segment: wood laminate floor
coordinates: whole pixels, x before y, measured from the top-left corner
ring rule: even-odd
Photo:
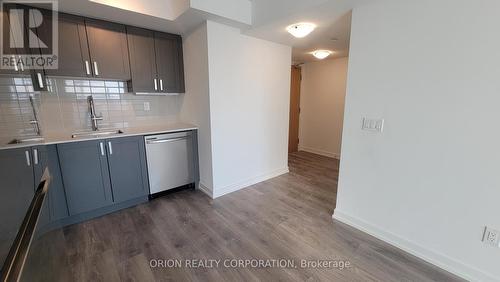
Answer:
[[[308,153],[301,152],[290,154],[290,173],[278,177],[214,200],[198,191],[188,190],[178,192],[142,205],[79,224],[67,227],[61,232],[54,232],[50,237],[64,243],[64,255],[51,264],[57,265],[58,271],[38,275],[39,279],[50,281],[260,281],[459,281],[460,279],[396,248],[354,229],[333,220],[331,216],[335,207],[339,161]],[[224,268],[223,261],[232,259],[276,260],[282,259],[291,267],[283,268],[252,267]],[[208,259],[221,260],[219,268],[186,268],[184,259]],[[301,268],[300,260],[329,260],[332,267],[320,268]],[[182,263],[184,267],[153,267],[149,266],[152,259],[155,266],[160,259],[164,263]],[[334,264],[349,262],[351,267],[341,269]]]

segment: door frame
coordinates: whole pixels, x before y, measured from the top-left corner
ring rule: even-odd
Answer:
[[[300,98],[301,92],[302,70],[300,65],[292,65],[291,68],[290,98],[289,128],[289,144],[288,151],[289,153],[298,151],[299,143],[300,142],[299,138],[300,114]]]

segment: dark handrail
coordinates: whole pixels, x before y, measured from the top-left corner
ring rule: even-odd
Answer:
[[[14,242],[11,247],[2,269],[0,281],[4,282],[19,281],[21,276],[22,272],[38,222],[44,201],[48,192],[50,181],[50,174],[48,168],[45,170],[26,215],[21,226]]]

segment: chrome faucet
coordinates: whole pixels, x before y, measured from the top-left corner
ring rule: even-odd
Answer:
[[[33,114],[33,119],[28,122],[34,126],[35,133],[38,135],[36,136],[41,136],[41,130],[40,126],[36,109],[34,103],[33,97],[31,94],[29,97],[30,104],[32,108]]]
[[[98,125],[98,121],[102,121],[103,119],[103,117],[101,116],[97,116],[96,114],[93,97],[92,96],[88,96],[87,99],[89,106],[90,117],[93,131],[97,131],[99,130]]]

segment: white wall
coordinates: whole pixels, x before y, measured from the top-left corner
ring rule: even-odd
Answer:
[[[209,21],[207,25],[208,33],[208,46],[211,129],[213,164],[213,196],[216,197],[242,188],[288,171],[287,156],[289,109],[291,48],[286,46],[243,35],[237,29]]]
[[[200,189],[215,198],[278,175],[288,172],[288,131],[291,48],[240,34],[240,30],[218,23],[208,21],[193,32],[183,38],[186,90],[181,103],[180,120],[196,124],[199,128],[199,141]]]
[[[500,38],[497,33],[500,22],[500,2],[496,0],[387,0],[355,9],[353,13],[352,32],[338,199],[334,217],[365,230],[447,269],[475,281],[500,280],[500,249],[480,243],[485,224],[500,230],[500,149],[500,132],[498,128],[500,98]],[[386,118],[385,130],[382,134],[360,131],[363,116]]]
[[[301,109],[299,130],[300,136],[299,150],[302,150],[335,158],[339,158],[341,146],[344,108],[344,103],[346,91],[347,71],[348,58],[340,58],[338,59],[310,62],[306,63],[302,67],[301,99],[300,103]]]
[[[210,116],[208,58],[207,31],[207,26],[204,24],[183,38],[183,46],[186,93],[181,95],[183,99],[180,114],[181,120],[198,125],[198,148],[200,176],[200,189],[209,190],[204,192],[210,193],[213,185],[212,160],[212,154]]]

